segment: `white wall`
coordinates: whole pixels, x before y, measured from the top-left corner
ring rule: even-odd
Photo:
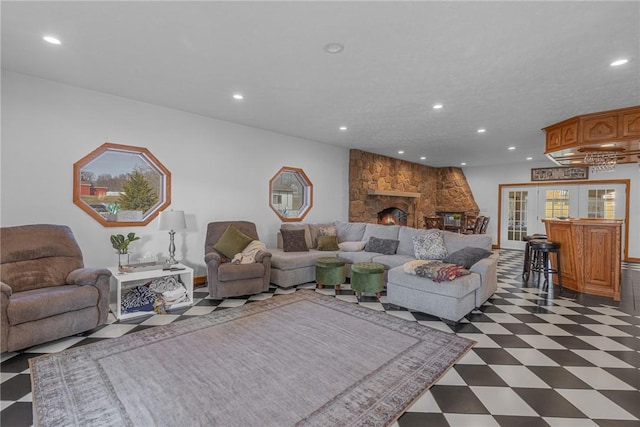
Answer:
[[[508,184],[531,183],[531,169],[541,167],[552,167],[556,165],[549,161],[547,162],[505,165],[498,168],[494,167],[474,167],[464,168],[464,172],[472,190],[475,199],[483,215],[491,216],[492,220],[489,225],[487,233],[492,235],[494,244],[498,244],[497,238],[498,200],[499,196],[498,189],[499,184]],[[615,171],[606,173],[596,173],[590,174],[589,180],[630,179],[629,221],[629,248],[628,257],[633,258],[640,258],[640,169],[638,164],[623,164],[616,167]],[[545,140],[541,139],[541,150]]]
[[[261,240],[274,247],[280,220],[268,205],[268,181],[283,166],[302,168],[314,185],[314,205],[304,221],[348,220],[348,149],[341,148],[204,117],[2,70],[1,185],[0,225],[5,226],[39,223],[67,224],[71,227],[83,251],[86,265],[93,267],[116,265],[117,260],[109,241],[110,234],[134,232],[143,238],[133,244],[135,253],[167,256],[169,240],[168,232],[158,230],[157,218],[145,227],[103,227],[72,202],[73,164],[105,142],[147,147],[172,173],[172,209],[186,211],[188,231],[176,233],[176,258],[195,268],[197,277],[207,274],[203,263],[206,223],[218,220],[249,220],[256,223]]]

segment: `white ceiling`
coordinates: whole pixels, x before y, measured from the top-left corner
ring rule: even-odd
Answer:
[[[462,1],[382,2],[202,2],[165,1],[107,2],[1,1],[2,68],[94,90],[343,147],[356,148],[420,163],[419,156],[428,156],[424,163],[434,166],[459,165],[462,161],[471,166],[524,162],[527,156],[543,161],[544,135],[540,128],[576,115],[640,104],[640,1],[500,2]],[[345,45],[341,54],[327,54],[322,48],[333,41]],[[44,34],[56,35],[63,43],[57,47],[41,41]],[[622,67],[609,67],[610,62],[624,56],[631,61]],[[244,101],[232,100],[233,92],[243,92]],[[445,104],[442,110],[431,109],[436,102]],[[488,129],[484,135],[475,133],[480,126]],[[342,124],[350,128],[344,132],[337,130]]]

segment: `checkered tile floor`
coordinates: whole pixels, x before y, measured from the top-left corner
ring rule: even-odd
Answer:
[[[364,296],[359,302],[346,284],[335,298],[364,306],[475,340],[477,344],[397,421],[393,427],[486,426],[542,426],[563,427],[602,426],[613,427],[640,426],[640,297],[640,264],[628,264],[623,267],[622,302],[565,291],[558,295],[557,288],[548,293],[521,281],[522,252],[501,250],[500,255],[498,292],[482,307],[454,327],[423,313],[407,311],[387,303],[384,294],[379,302],[374,296]],[[272,288],[269,293],[220,301],[206,299],[206,288],[197,288],[195,294],[195,305],[180,311],[119,322],[111,317],[110,323],[87,333],[28,349],[22,352],[1,354],[1,402],[0,423],[3,427],[32,425],[30,382],[27,359],[34,356],[116,337],[141,330],[295,291]],[[324,289],[317,292],[335,296],[334,289]],[[314,288],[314,283],[299,288]]]

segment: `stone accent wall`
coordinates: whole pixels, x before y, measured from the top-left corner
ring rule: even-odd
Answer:
[[[438,211],[466,212],[471,215],[477,215],[479,210],[467,182],[462,169],[453,167],[437,168],[418,164],[358,150],[350,150],[349,191],[349,221],[377,223],[377,212],[390,207],[396,207],[408,213],[408,225],[423,228],[423,216],[433,216]],[[381,195],[370,195],[368,190],[377,190],[420,193],[418,198]]]
[[[441,168],[437,168],[437,202],[436,211],[441,212],[464,212],[467,214],[477,215],[479,210],[465,176],[461,168],[455,167],[445,167]]]

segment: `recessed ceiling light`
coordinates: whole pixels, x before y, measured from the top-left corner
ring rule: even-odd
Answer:
[[[466,162],[462,162],[461,165],[461,166],[465,166],[468,164]]]
[[[620,59],[615,61],[614,61],[609,65],[612,66],[618,66],[623,65],[629,62],[629,60],[627,59]]]
[[[530,161],[530,160],[534,159],[531,157],[527,157],[526,160]]]
[[[234,99],[239,100],[243,100],[244,98],[244,96],[243,95],[239,93],[235,93],[233,96]]]
[[[324,48],[325,52],[333,54],[341,53],[344,49],[344,45],[337,43],[333,42],[335,43],[330,43],[324,46]]]
[[[404,151],[403,150],[399,150],[398,153],[399,154],[404,154]]]
[[[426,156],[422,156],[421,155],[420,160],[426,160]]]
[[[341,131],[346,131],[348,128],[345,126],[340,126],[339,129]]]
[[[477,130],[477,133],[485,133],[486,131],[486,129],[482,128],[481,128]]]
[[[45,36],[44,35],[43,40],[51,44],[60,45],[61,43],[61,41],[55,37],[51,36]]]
[[[443,108],[443,104],[437,103],[439,104],[434,104],[433,107],[433,109],[441,109]]]
[[[516,149],[516,148],[515,146],[511,146],[507,148],[509,149],[508,150],[512,151]]]
[[[617,144],[613,143],[604,143],[606,144],[601,144],[600,147],[613,147]]]

